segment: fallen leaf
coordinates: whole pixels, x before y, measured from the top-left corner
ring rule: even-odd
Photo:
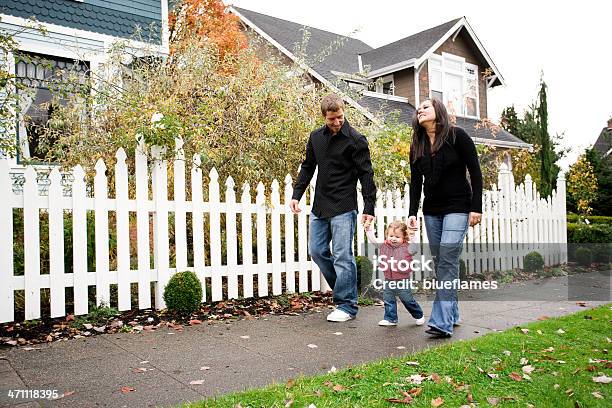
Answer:
[[[472,347],[470,348],[472,352],[476,352],[478,350],[476,348]]]
[[[409,394],[405,392],[402,392],[404,396],[403,398],[386,398],[385,400],[392,403],[405,404],[411,404],[414,398]]]
[[[594,397],[600,399],[604,399],[603,395],[596,391],[591,393]]]
[[[197,325],[202,324],[202,321],[197,319],[191,319],[193,320],[189,320],[189,324],[192,325]]]
[[[334,332],[333,334],[337,336],[343,335],[343,333],[341,332]]]
[[[507,350],[504,350],[503,353],[504,355],[509,356],[512,354],[511,351]]]
[[[490,405],[495,406],[497,406],[499,402],[499,398],[489,397],[487,397],[487,401]]]
[[[482,368],[478,367],[477,368],[480,373],[484,373],[484,370]]]
[[[554,383],[553,388],[556,389],[560,388],[560,385],[559,384],[555,384]]]
[[[511,372],[508,376],[512,379],[516,381],[522,381],[522,376],[519,374],[515,372]]]
[[[337,392],[338,392],[346,390],[347,388],[340,384],[337,384],[332,387],[332,389]]]
[[[137,368],[135,368],[134,367],[133,372],[138,373],[142,373],[147,371],[147,368],[141,367]]]
[[[416,387],[418,388],[413,388],[408,391],[408,393],[414,397],[415,397],[421,394],[422,390],[422,388]]]
[[[536,332],[538,333],[536,334],[543,335],[543,331],[541,330],[537,330]]]
[[[414,366],[418,366],[419,364],[418,362],[414,361],[410,361],[405,364],[407,365]]]
[[[287,408],[291,407],[293,404],[294,400],[293,399],[291,400],[286,400],[285,403],[284,407]]]
[[[576,304],[577,305],[581,307],[585,307],[587,306],[586,302],[582,301],[577,301]]]
[[[556,333],[561,334],[567,333],[562,329],[558,329],[556,332]]]
[[[133,392],[136,390],[133,387],[125,386],[120,389],[123,394],[127,394],[128,393]]]
[[[520,363],[521,365],[525,365],[528,364],[529,360],[528,362],[528,359],[527,359],[523,357],[523,358],[520,359]]]
[[[439,384],[441,381],[441,377],[436,373],[432,373],[431,375],[431,379],[437,384]]]
[[[530,381],[533,379],[527,374],[523,374],[522,377],[522,378]]]
[[[466,398],[467,398],[467,400],[470,404],[474,402],[473,396],[472,394],[468,394]]]
[[[574,375],[581,371],[580,368],[576,368],[572,373]]]
[[[66,322],[73,321],[74,321],[74,315],[72,314],[70,314],[66,316],[65,320]]]
[[[569,396],[573,396],[574,394],[574,390],[570,388],[571,389],[568,389],[564,392]]]
[[[592,380],[596,383],[608,384],[608,383],[612,382],[612,377],[609,377],[605,374],[598,377],[592,377]]]
[[[530,330],[526,328],[522,328],[520,329],[522,333],[527,334],[528,334]]]
[[[332,366],[330,370],[329,369],[328,373],[336,373],[337,370],[335,366]]]
[[[146,360],[145,361],[141,361],[140,364],[147,364],[150,362]]]
[[[286,388],[289,389],[293,387],[295,383],[295,380],[293,379],[289,379],[286,384]]]
[[[441,397],[437,397],[437,398],[431,400],[431,406],[435,408],[440,406],[443,405],[444,401]]]
[[[549,347],[540,351],[543,352],[553,352],[554,350],[554,348],[553,347]]]
[[[59,399],[67,397],[72,395],[75,394],[75,391],[67,391],[63,393],[56,399]]]
[[[536,368],[530,365],[526,365],[522,367],[522,371],[527,374],[529,374],[533,372],[534,370]]]
[[[355,379],[363,379],[364,377],[364,375],[362,374],[356,374],[352,377]]]
[[[397,349],[404,350],[402,349],[406,349],[406,347],[404,346],[397,346]]]
[[[549,318],[548,316],[544,315],[542,316],[540,316],[536,319],[540,321],[548,320]]]
[[[205,380],[194,380],[189,382],[190,385],[203,385],[204,381]]]
[[[491,373],[487,373],[487,374],[491,379],[495,379],[499,377],[499,375],[497,374]]]
[[[306,346],[312,349],[317,348],[318,348],[318,346],[314,344],[309,344]]]

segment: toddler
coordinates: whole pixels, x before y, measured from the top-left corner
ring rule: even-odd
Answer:
[[[412,260],[412,256],[418,251],[418,241],[414,229],[409,230],[406,224],[400,221],[394,221],[386,228],[386,240],[377,239],[370,225],[366,225],[366,233],[369,241],[379,248],[379,267],[384,273],[384,280],[383,299],[385,310],[384,319],[377,323],[381,326],[396,326],[398,321],[396,296],[397,296],[408,311],[416,320],[416,325],[423,325],[425,321],[422,309],[413,296],[410,286],[410,270],[407,266]]]

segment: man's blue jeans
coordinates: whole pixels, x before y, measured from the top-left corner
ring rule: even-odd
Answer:
[[[459,258],[461,254],[463,242],[468,228],[469,215],[465,213],[451,213],[443,215],[425,215],[424,219],[431,252],[433,256],[436,273],[436,279],[439,286],[442,282],[459,280]],[[459,321],[459,315],[456,289],[438,288],[429,320],[428,325],[450,334],[453,334],[453,325]]]
[[[336,307],[353,316],[357,314],[358,309],[357,304],[357,270],[353,252],[353,241],[356,225],[357,211],[353,210],[330,218],[319,218],[311,213],[309,245],[309,251],[310,255],[321,271],[327,282],[333,291],[333,299]],[[330,251],[330,241],[332,246]]]
[[[394,288],[392,289],[389,285],[390,280],[385,280],[385,287],[383,291],[383,301],[385,310],[384,315],[385,320],[396,323],[398,322],[397,305],[396,297],[398,297],[404,306],[412,316],[413,318],[418,319],[423,318],[423,312],[420,306],[414,298],[410,287],[400,289]]]

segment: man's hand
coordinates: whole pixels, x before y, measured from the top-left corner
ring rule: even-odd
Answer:
[[[289,204],[291,211],[295,214],[297,214],[301,212],[301,210],[299,207],[299,201],[294,199],[292,199]]]
[[[481,221],[482,215],[481,213],[471,212],[469,214],[469,224],[470,226],[474,226],[480,223]]]
[[[408,220],[408,228],[416,230],[418,227],[418,225],[417,220],[415,216],[409,216],[407,222]]]
[[[369,230],[371,223],[373,223],[375,219],[375,217],[371,215],[367,214],[362,214],[361,222],[366,230]]]

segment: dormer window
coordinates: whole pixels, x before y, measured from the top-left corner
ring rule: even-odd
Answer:
[[[479,118],[478,71],[478,66],[465,62],[464,58],[443,52],[442,56],[434,54],[428,61],[430,97],[437,98],[443,102],[451,114],[461,116]]]
[[[394,95],[394,82],[393,75],[388,75],[378,79],[375,83],[376,88],[376,92],[385,94],[390,95]]]

